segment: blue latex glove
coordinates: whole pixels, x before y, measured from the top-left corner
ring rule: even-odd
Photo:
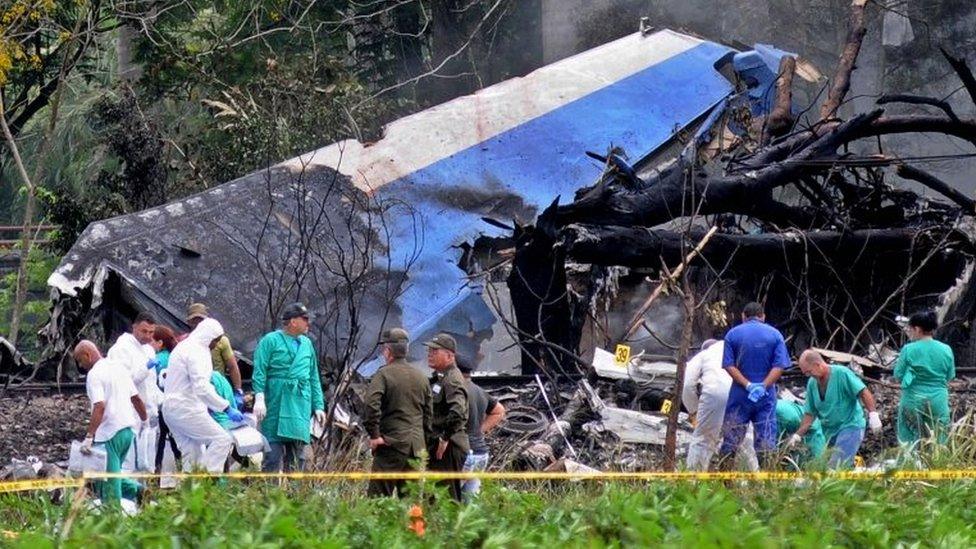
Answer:
[[[766,390],[764,385],[760,383],[751,383],[747,385],[748,397],[751,402],[757,402],[763,398],[766,394]]]
[[[241,412],[230,406],[225,410],[225,412],[229,420],[235,423],[240,423],[244,422],[244,416]]]
[[[147,363],[146,365],[147,369],[151,370],[155,370],[159,368],[160,364],[158,360],[154,359],[150,359]]]
[[[236,408],[239,410],[244,408],[244,395],[243,391],[239,390],[234,390],[234,399],[236,404]]]

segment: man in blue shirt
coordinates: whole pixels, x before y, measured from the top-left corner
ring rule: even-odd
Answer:
[[[731,466],[735,452],[744,437],[749,423],[753,424],[755,436],[755,449],[764,467],[768,467],[769,456],[776,451],[777,443],[776,401],[777,395],[776,383],[783,371],[792,364],[782,334],[776,329],[766,324],[762,305],[753,302],[746,305],[742,314],[743,323],[726,332],[723,365],[733,380],[725,412],[723,441],[720,450],[723,465]]]

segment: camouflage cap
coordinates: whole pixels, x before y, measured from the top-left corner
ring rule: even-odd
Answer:
[[[440,333],[424,344],[427,347],[433,349],[441,349],[456,352],[457,348],[456,340],[450,335],[446,333]]]
[[[402,328],[392,328],[382,332],[379,343],[383,344],[390,343],[409,343],[409,335],[407,331]]]
[[[194,303],[189,306],[186,320],[189,321],[196,319],[200,319],[209,318],[208,310],[205,304],[201,303]]]

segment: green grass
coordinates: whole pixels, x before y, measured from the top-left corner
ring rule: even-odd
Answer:
[[[411,503],[428,499],[422,494],[403,500],[365,498],[363,484],[293,485],[284,489],[262,484],[216,486],[210,482],[186,483],[179,491],[156,496],[156,503],[132,518],[82,509],[62,542],[60,537],[71,505],[52,506],[44,494],[0,496],[0,529],[17,532],[19,537],[0,540],[16,547],[277,547],[505,547],[681,546],[686,547],[808,547],[971,546],[976,545],[976,492],[971,482],[854,482],[830,480],[797,486],[792,483],[757,483],[726,487],[720,483],[487,483],[480,501],[466,506],[455,505],[442,495],[434,504],[424,505],[428,533],[421,539],[407,529],[407,511]]]

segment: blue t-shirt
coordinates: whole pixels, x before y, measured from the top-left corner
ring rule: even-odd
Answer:
[[[756,383],[762,382],[774,367],[786,369],[792,365],[782,334],[776,329],[757,319],[750,319],[728,331],[724,339],[725,344],[724,348],[723,367],[726,368],[736,366],[747,380]]]

